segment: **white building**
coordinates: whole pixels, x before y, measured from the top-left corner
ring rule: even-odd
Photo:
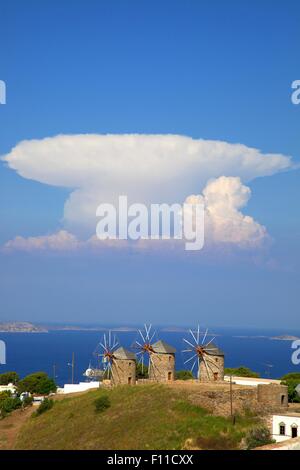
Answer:
[[[261,384],[276,384],[280,386],[281,382],[280,380],[261,378],[241,377],[236,376],[232,376],[232,382],[235,384],[239,385],[252,386],[256,387]],[[229,382],[230,382],[230,376],[226,375],[224,377],[224,381]]]
[[[63,388],[59,388],[57,389],[57,393],[62,394],[66,394],[83,392],[86,391],[99,388],[101,382],[97,381],[92,381],[90,382],[81,382],[77,384],[65,384]]]
[[[16,391],[16,386],[14,384],[10,383],[7,385],[0,385],[0,393],[4,391],[10,391],[13,395]]]
[[[273,439],[277,442],[281,442],[289,439],[294,438],[300,437],[300,414],[294,413],[288,413],[281,415],[272,415],[272,435]]]

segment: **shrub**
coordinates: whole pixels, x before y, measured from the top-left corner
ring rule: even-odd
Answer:
[[[0,404],[1,416],[4,416],[14,410],[21,407],[21,400],[17,397],[12,397],[10,392],[9,391],[5,391],[0,393]]]
[[[51,392],[56,392],[56,385],[53,379],[49,378],[45,372],[37,372],[27,376],[18,383],[18,389],[19,393],[25,392],[25,391],[29,392],[33,394],[47,395]]]
[[[175,373],[175,378],[178,380],[189,380],[194,378],[193,373],[189,370],[180,370]]]
[[[111,406],[109,397],[106,395],[102,395],[104,396],[99,397],[94,401],[95,409],[96,413],[103,412]]]
[[[246,444],[248,450],[251,449],[265,445],[270,444],[274,442],[271,437],[271,434],[268,428],[264,426],[261,427],[252,429],[246,434],[245,440]]]
[[[22,401],[22,405],[24,408],[31,405],[33,401],[33,397],[31,396],[26,396]]]
[[[38,416],[51,409],[54,405],[54,401],[51,399],[45,398],[41,403],[37,409],[34,415],[34,416]]]
[[[10,383],[16,384],[19,380],[19,376],[16,372],[12,371],[10,371],[0,374],[0,385],[7,385]]]
[[[236,376],[245,377],[259,378],[260,376],[260,374],[254,371],[253,371],[247,367],[243,366],[241,366],[237,368],[225,368],[224,371],[225,375],[232,375]]]

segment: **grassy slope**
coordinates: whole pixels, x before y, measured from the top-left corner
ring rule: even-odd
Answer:
[[[16,444],[16,449],[170,449],[181,449],[188,439],[192,439],[195,444],[201,448],[237,448],[245,430],[254,424],[253,418],[239,418],[234,428],[228,419],[208,415],[204,410],[191,404],[186,400],[184,391],[171,389],[161,385],[145,385],[135,387],[121,386],[109,391],[102,390],[89,392],[80,396],[69,398],[65,398],[56,402],[54,407],[39,417],[31,417],[22,429]],[[103,413],[95,414],[94,400],[103,394],[108,394],[111,401],[111,407]]]

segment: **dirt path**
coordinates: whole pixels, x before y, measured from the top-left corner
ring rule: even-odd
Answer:
[[[2,420],[0,420],[0,450],[6,450],[13,449],[15,445],[18,433],[25,422],[30,416],[34,410],[34,407],[28,407],[23,411],[17,410],[13,412],[8,416]]]

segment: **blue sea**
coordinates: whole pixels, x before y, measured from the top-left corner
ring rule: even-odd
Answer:
[[[6,342],[6,365],[0,365],[0,373],[10,370],[17,371],[21,377],[36,371],[46,371],[52,378],[55,372],[57,385],[71,382],[71,368],[68,364],[72,359],[73,351],[75,356],[75,382],[84,381],[83,373],[90,363],[96,367],[97,359],[93,353],[103,336],[103,331],[61,331],[51,330],[47,333],[0,333],[0,339]],[[225,366],[230,367],[236,367],[244,365],[258,372],[264,377],[278,378],[289,372],[300,372],[300,366],[293,365],[291,358],[293,351],[291,347],[292,341],[269,339],[274,336],[289,335],[300,337],[300,331],[264,330],[224,328],[213,328],[209,331],[217,335],[214,343],[225,352]],[[188,334],[183,331],[164,331],[164,328],[159,328],[156,339],[162,339],[176,348],[176,370],[184,369],[182,349],[184,349],[183,337],[188,338]],[[130,349],[137,336],[136,331],[118,331],[111,333],[116,335],[119,344]]]

